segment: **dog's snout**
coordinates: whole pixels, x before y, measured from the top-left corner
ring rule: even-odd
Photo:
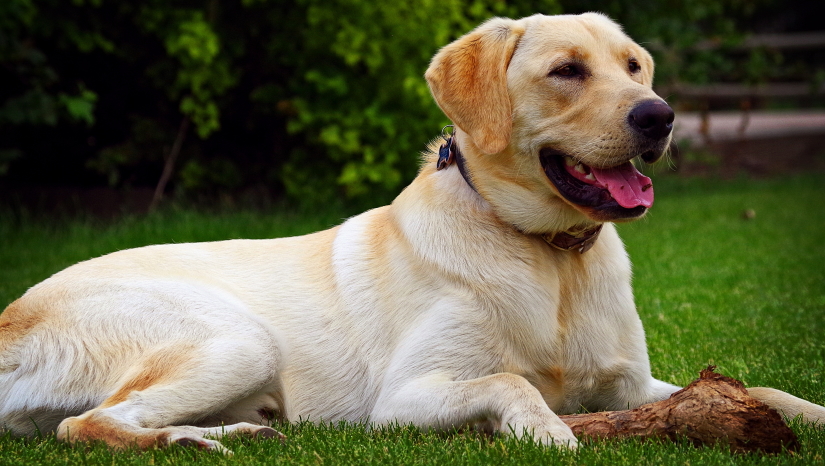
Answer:
[[[674,118],[674,113],[671,107],[664,102],[659,100],[648,100],[639,104],[630,111],[628,118],[630,125],[638,132],[650,139],[659,140],[669,135],[672,131]]]

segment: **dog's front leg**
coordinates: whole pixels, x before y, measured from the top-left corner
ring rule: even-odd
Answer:
[[[647,399],[640,404],[646,404],[667,399],[674,393],[682,389],[682,387],[670,384],[654,378],[652,378],[649,382]]]
[[[777,411],[782,415],[790,419],[800,417],[803,422],[814,424],[821,426],[825,426],[825,407],[815,404],[782,391],[776,389],[765,387],[752,387],[748,389],[749,395],[761,401]]]
[[[454,380],[444,375],[431,375],[418,378],[401,385],[397,388],[385,390],[379,398],[371,417],[371,421],[383,424],[394,422],[444,430],[487,421],[493,425],[497,431],[518,436],[531,435],[538,443],[553,444],[573,448],[577,446],[577,440],[572,432],[546,404],[538,390],[522,377],[511,373],[499,373],[469,380]]]

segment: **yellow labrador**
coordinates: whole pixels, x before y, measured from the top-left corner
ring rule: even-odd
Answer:
[[[590,13],[578,16],[533,16],[519,20],[493,19],[439,51],[425,74],[435,99],[455,125],[454,137],[440,151],[436,142],[415,181],[389,206],[371,210],[329,230],[297,238],[151,246],[118,252],[70,267],[30,289],[0,315],[0,425],[18,434],[55,430],[62,440],[101,440],[114,447],[148,447],[180,442],[223,451],[216,439],[227,433],[278,435],[265,425],[270,418],[410,423],[442,429],[469,424],[573,447],[577,439],[557,415],[585,407],[591,410],[623,409],[666,398],[679,388],[651,377],[642,325],[634,307],[628,259],[612,222],[641,218],[653,202],[652,184],[631,164],[631,159],[657,160],[669,144],[673,112],[651,89],[653,65],[650,55],[604,16]],[[825,409],[776,390],[751,390],[791,416],[802,414],[812,421],[825,421]]]

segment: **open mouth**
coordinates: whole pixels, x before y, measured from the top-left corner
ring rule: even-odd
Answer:
[[[540,160],[546,175],[565,199],[574,204],[600,211],[612,218],[631,218],[641,216],[652,206],[654,197],[652,182],[649,178],[641,174],[630,161],[608,168],[599,168],[587,166],[567,155],[551,149],[543,149],[540,153]]]

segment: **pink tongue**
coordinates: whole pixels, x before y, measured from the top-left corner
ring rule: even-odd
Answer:
[[[634,167],[632,163],[628,162],[627,163],[608,169],[599,169],[594,167],[590,167],[591,171],[598,183],[606,188],[619,205],[625,208],[633,208],[641,205],[649,209],[653,205],[654,194],[651,180],[647,177],[643,175]]]

